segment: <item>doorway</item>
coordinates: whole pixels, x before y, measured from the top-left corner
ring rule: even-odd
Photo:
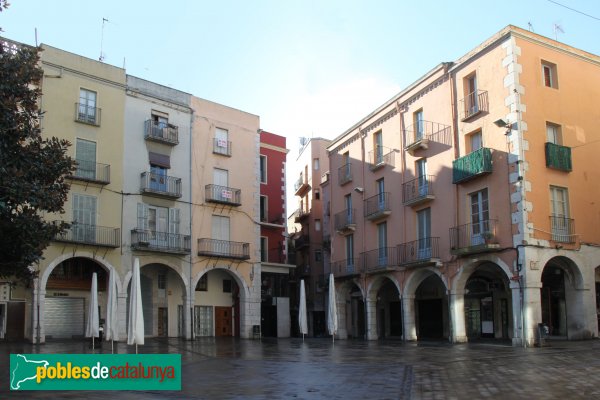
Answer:
[[[168,309],[165,307],[158,307],[158,336],[160,337],[164,337],[168,336]]]
[[[232,307],[215,307],[215,336],[233,336],[232,321]]]

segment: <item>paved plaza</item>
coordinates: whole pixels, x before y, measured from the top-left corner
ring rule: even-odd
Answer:
[[[140,353],[182,353],[182,391],[175,392],[8,392],[8,367],[4,368],[0,381],[1,398],[72,399],[148,399],[452,399],[600,399],[600,341],[564,342],[549,342],[547,347],[525,349],[492,342],[488,343],[454,345],[433,342],[424,343],[337,341],[333,344],[330,339],[275,339],[251,340],[204,338],[193,342],[175,339],[151,340],[140,349]],[[0,364],[8,366],[10,353],[90,353],[86,342],[51,342],[41,346],[19,343],[0,343]],[[133,352],[134,348],[121,343],[116,347],[119,353]],[[97,352],[110,353],[110,344],[104,343],[103,349]]]

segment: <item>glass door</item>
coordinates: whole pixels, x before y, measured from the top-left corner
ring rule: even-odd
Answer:
[[[471,220],[470,239],[471,245],[479,245],[485,243],[485,236],[488,232],[489,219],[488,198],[487,188],[470,195],[471,207]]]
[[[417,212],[417,233],[418,237],[417,250],[417,255],[418,259],[426,259],[431,258],[431,215],[430,208],[426,208]]]

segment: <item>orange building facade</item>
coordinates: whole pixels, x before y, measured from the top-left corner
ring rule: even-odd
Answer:
[[[512,341],[514,345],[534,345],[539,339],[542,323],[551,337],[578,339],[598,336],[596,282],[600,282],[600,238],[599,171],[593,164],[594,153],[600,148],[600,110],[595,105],[600,97],[600,57],[582,51],[510,25],[455,62],[442,63],[331,142],[328,148],[330,166],[331,270],[336,278],[340,337],[397,337],[406,340],[439,339],[460,342],[488,339]]]

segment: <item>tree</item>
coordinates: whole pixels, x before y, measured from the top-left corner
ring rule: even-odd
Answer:
[[[43,218],[46,213],[64,213],[63,206],[69,190],[69,185],[64,178],[74,170],[74,160],[66,155],[70,142],[53,137],[42,139],[40,125],[41,114],[37,102],[41,92],[40,84],[43,73],[42,69],[38,66],[40,49],[4,41],[0,42],[0,277],[15,277],[25,280],[29,279],[33,273],[28,267],[41,259],[44,250],[55,235],[64,231],[69,226],[64,223],[54,223]]]

